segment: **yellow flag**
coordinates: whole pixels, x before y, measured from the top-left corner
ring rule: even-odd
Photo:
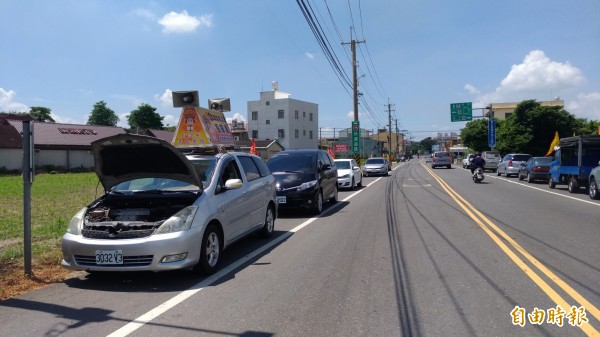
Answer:
[[[558,146],[559,144],[559,135],[557,131],[555,131],[555,134],[551,144],[545,156],[549,156],[554,150],[555,146]]]

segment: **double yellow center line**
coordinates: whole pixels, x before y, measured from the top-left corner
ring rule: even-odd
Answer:
[[[503,239],[524,258],[550,279],[573,299],[585,308],[586,311],[598,320],[600,320],[600,311],[580,294],[540,262],[497,226],[468,202],[463,198],[429,168],[423,165],[431,175],[442,187],[448,194],[485,232],[514,263],[544,291],[555,303],[563,308],[571,308],[568,302],[564,299],[526,263],[501,239]],[[600,336],[600,333],[590,324],[583,324],[579,327],[589,336]]]

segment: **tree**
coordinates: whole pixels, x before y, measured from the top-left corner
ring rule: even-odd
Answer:
[[[35,106],[30,108],[29,114],[33,119],[34,120],[40,122],[49,122],[54,123],[55,121],[51,116],[51,109],[46,107],[39,107]]]
[[[143,103],[137,109],[132,111],[128,116],[128,122],[131,129],[139,128],[142,129],[163,129],[163,122],[164,117],[156,113],[156,109],[149,104]]]
[[[488,142],[488,119],[475,119],[468,122],[462,130],[460,136],[462,141],[464,145],[474,151],[479,152],[484,151],[489,149]]]
[[[95,103],[92,111],[87,122],[88,126],[89,125],[115,126],[119,120],[119,118],[114,111],[107,107],[105,101],[100,101]]]
[[[497,144],[496,149],[502,153],[527,153],[536,156],[542,156],[548,151],[548,146],[551,142],[556,131],[562,137],[573,135],[576,128],[576,118],[561,107],[555,106],[544,106],[532,100],[527,100],[518,104],[514,114],[509,116],[503,124],[497,131]]]

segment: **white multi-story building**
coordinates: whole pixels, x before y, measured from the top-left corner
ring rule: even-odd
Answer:
[[[258,140],[273,140],[277,139],[282,146],[286,149],[314,149],[318,148],[318,104],[307,102],[289,98],[290,94],[279,91],[277,82],[273,82],[272,90],[260,92],[260,101],[248,101],[247,108],[248,131],[249,137]]]

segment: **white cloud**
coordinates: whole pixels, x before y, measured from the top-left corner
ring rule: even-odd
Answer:
[[[234,113],[232,120],[233,119],[237,119],[235,120],[240,121],[247,122],[246,118],[247,117],[239,113]]]
[[[12,89],[7,91],[0,87],[0,112],[7,112],[5,113],[14,112],[29,112],[29,107],[22,103],[13,101],[16,94]]]
[[[594,92],[592,93],[581,93],[578,95],[576,100],[572,101],[567,104],[566,110],[572,113],[579,118],[586,118],[592,120],[600,121],[600,92]]]
[[[212,14],[199,17],[190,16],[187,11],[183,10],[181,13],[171,12],[168,13],[159,20],[158,23],[163,26],[163,33],[185,33],[194,32],[199,26],[212,27]]]
[[[173,107],[172,96],[172,90],[168,89],[166,89],[164,93],[160,95],[158,94],[154,95],[155,100],[159,102],[160,102],[163,107]]]
[[[307,58],[311,60],[315,58],[315,55],[312,53],[306,52],[305,55]]]
[[[163,116],[164,118],[162,122],[165,127],[168,126],[177,126],[177,125],[179,122],[179,116],[176,116],[178,117],[168,114]]]
[[[552,98],[552,93],[565,93],[585,84],[586,80],[580,69],[567,62],[552,61],[542,50],[533,50],[528,53],[520,64],[513,65],[505,78],[501,80],[500,84],[493,92],[481,93],[473,84],[467,84],[463,88],[475,97],[473,106],[484,107],[491,103],[510,102],[517,102],[528,99],[534,99],[540,101],[547,100],[546,97]],[[582,109],[581,113],[588,111],[593,116],[598,113],[598,103],[595,99],[594,94],[580,94],[576,102],[566,104],[574,109]]]

